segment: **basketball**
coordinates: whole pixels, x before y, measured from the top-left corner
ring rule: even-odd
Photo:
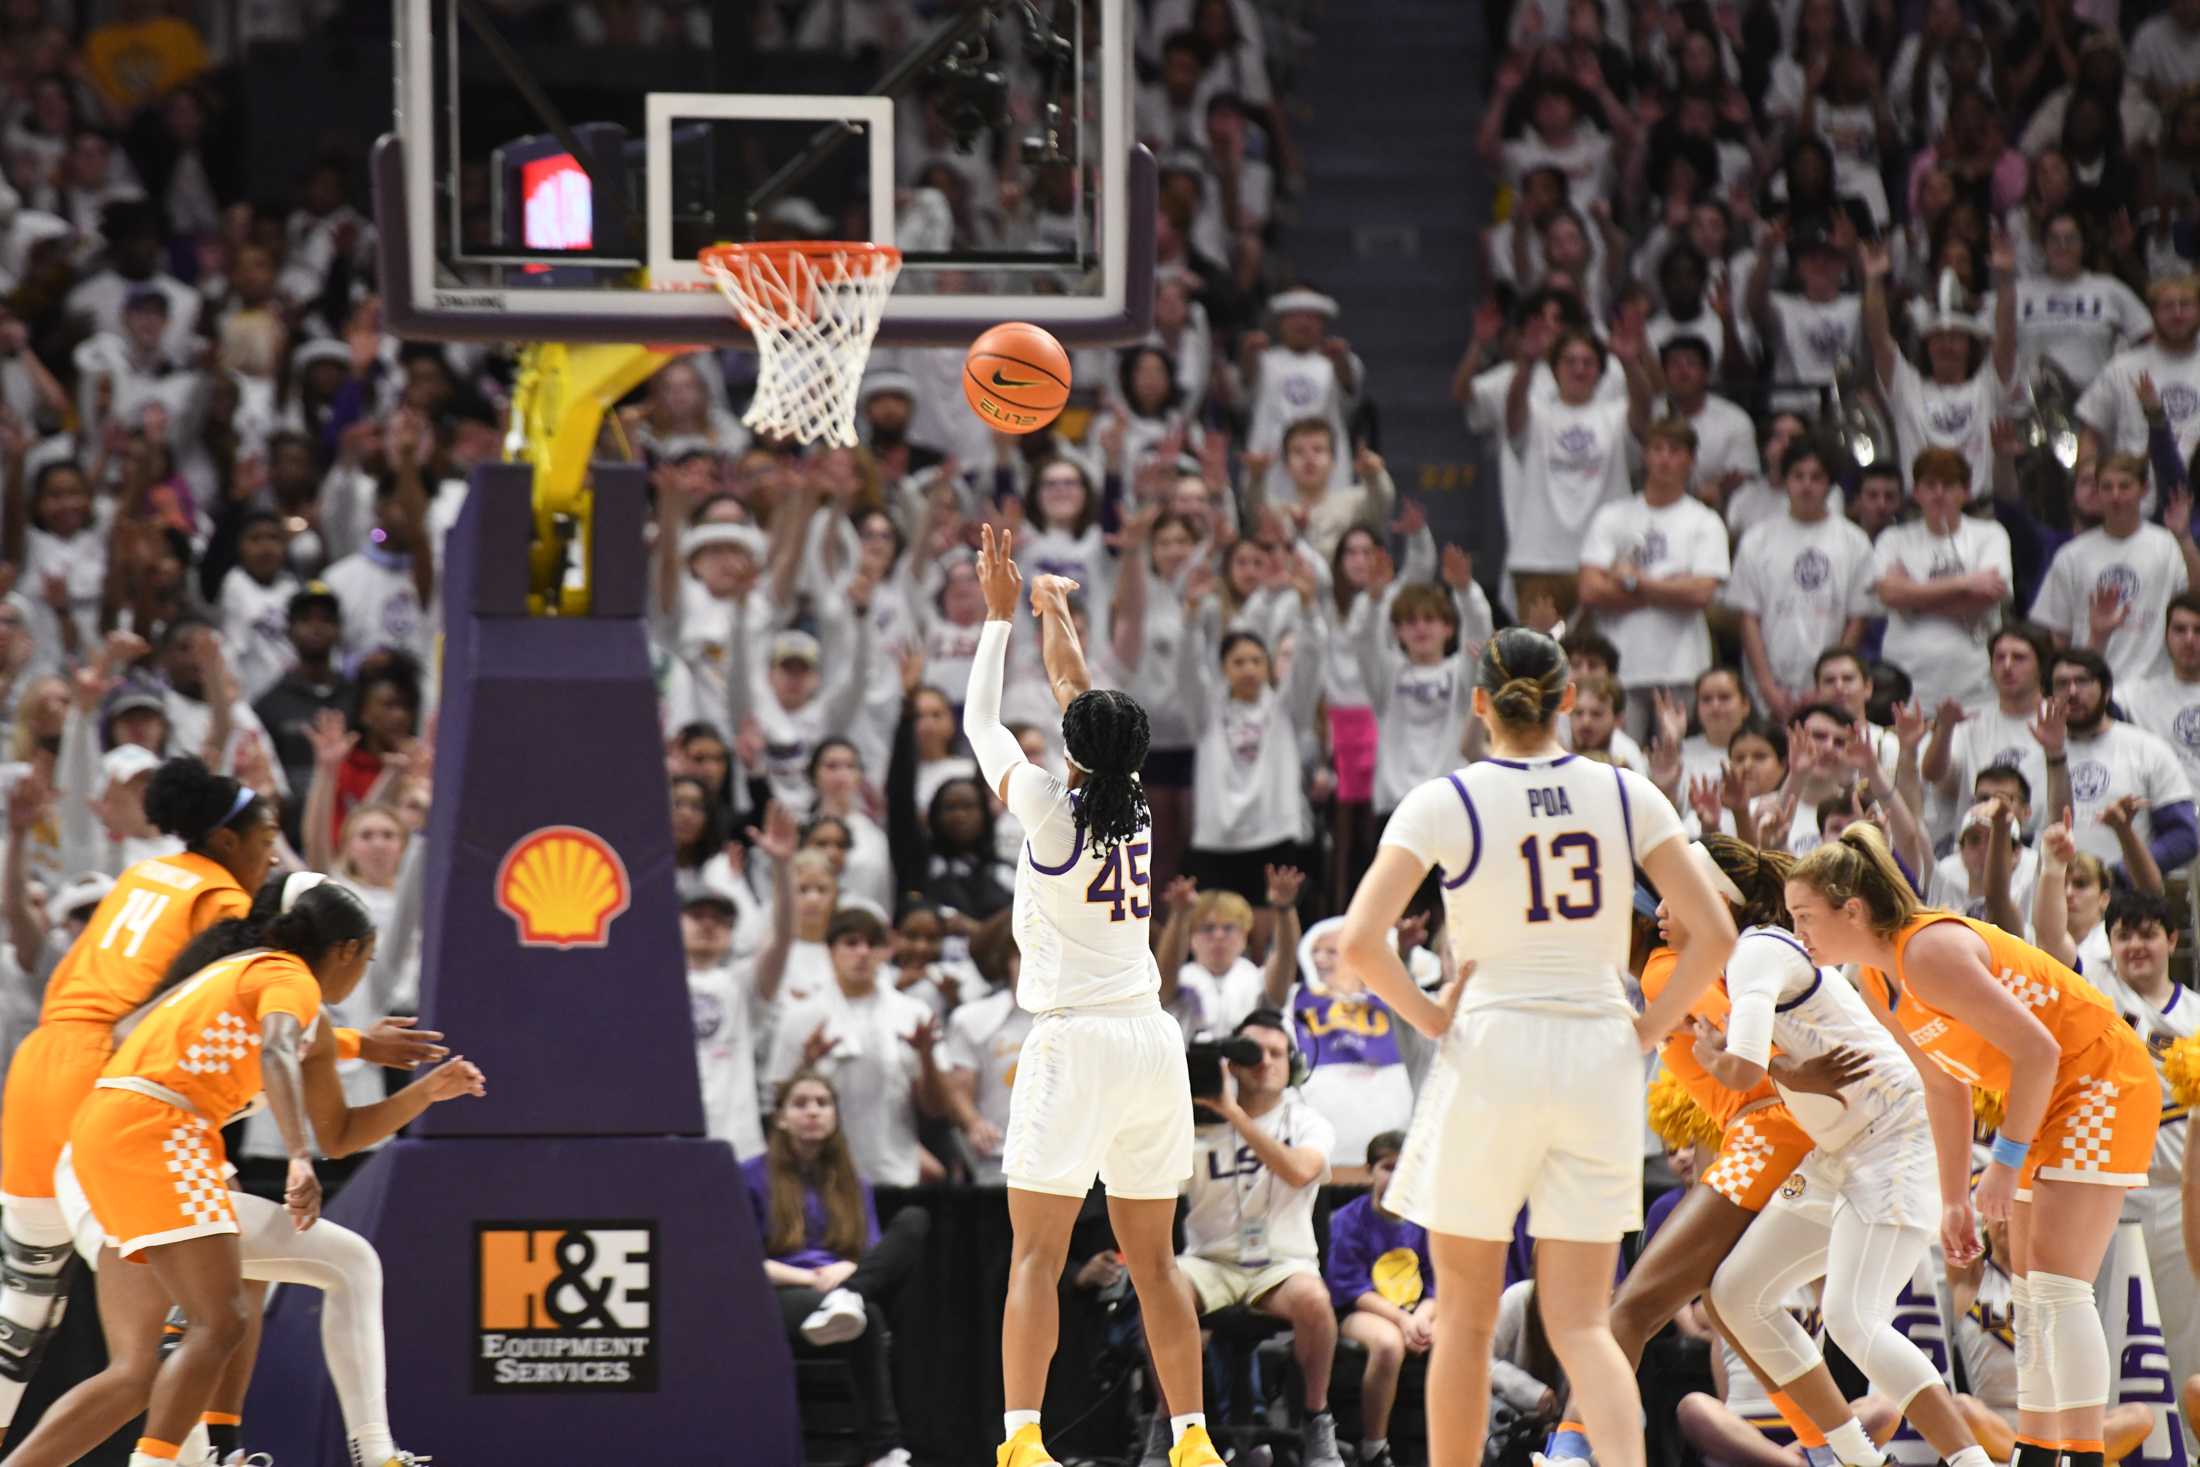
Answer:
[[[1066,403],[1071,383],[1070,362],[1061,344],[1046,330],[1028,323],[1013,322],[990,328],[973,343],[967,356],[963,385],[970,407],[996,431],[1025,435],[1052,424]]]

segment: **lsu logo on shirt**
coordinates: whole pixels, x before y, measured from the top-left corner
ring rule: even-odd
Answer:
[[[1804,549],[1796,558],[1793,567],[1794,579],[1798,587],[1806,591],[1817,591],[1829,581],[1832,571],[1831,559],[1816,547]]]
[[[650,1221],[480,1222],[475,1225],[476,1331],[473,1390],[478,1393],[656,1390],[658,1374],[655,1314],[656,1224]]]
[[[2181,709],[2173,719],[2172,730],[2177,742],[2187,748],[2200,748],[2200,704],[2193,704]]]
[[[2187,383],[2173,382],[2162,388],[2160,395],[2165,414],[2173,421],[2181,421],[2200,409],[2200,393]]]
[[[2096,591],[2106,590],[2112,592],[2120,602],[2128,603],[2134,600],[2139,592],[2139,579],[2131,567],[2120,562],[2104,568],[2097,578]]]

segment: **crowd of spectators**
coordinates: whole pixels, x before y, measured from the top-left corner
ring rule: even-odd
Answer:
[[[2190,480],[2200,437],[2200,1],[1522,0],[1501,14],[1476,149],[1494,187],[1454,393],[1504,525],[1503,546],[1442,543],[1388,473],[1372,429],[1385,384],[1336,299],[1292,272],[1288,220],[1312,199],[1294,133],[1369,124],[1295,110],[1306,17],[1280,0],[1139,0],[1135,132],[1162,160],[1156,323],[1142,344],[1075,356],[1098,404],[1022,440],[995,436],[961,403],[959,351],[879,350],[865,375],[858,448],[802,452],[741,427],[749,363],[704,353],[667,365],[618,415],[650,468],[651,629],[700,1073],[710,1128],[744,1159],[791,1329],[813,1345],[859,1351],[868,1461],[903,1449],[877,1317],[923,1248],[922,1219],[878,1221],[870,1189],[994,1185],[1022,1037],[1009,909],[1020,833],[961,745],[958,714],[984,614],[969,547],[982,522],[1012,531],[1024,572],[1070,575],[1095,676],[1150,710],[1153,848],[1092,897],[1153,918],[1166,1005],[1190,1038],[1242,1033],[1261,1048],[1210,1110],[1184,1228],[1202,1309],[1246,1305],[1289,1324],[1309,1460],[1386,1461],[1388,1402],[1435,1309],[1424,1245],[1379,1199],[1429,1053],[1336,960],[1336,915],[1403,793],[1480,753],[1468,660],[1496,624],[1560,631],[1577,673],[1570,747],[1650,774],[1700,828],[1803,851],[1855,819],[1880,822],[1928,898],[2031,936],[2181,1031],[2197,1025],[2168,959],[2189,924],[2179,875],[2200,850],[2200,573]],[[0,8],[0,732],[6,819],[0,1041],[28,1031],[44,977],[123,864],[162,849],[141,802],[159,756],[195,753],[279,803],[293,860],[340,873],[374,906],[385,935],[361,1014],[415,1004],[423,830],[431,796],[440,556],[472,467],[499,456],[514,351],[397,340],[382,329],[359,160],[335,156],[280,184],[243,177],[234,73],[253,38],[281,39],[337,9],[117,1],[81,17],[26,0]],[[920,98],[897,130],[897,183],[951,244],[982,248],[1045,235],[1069,181],[996,146],[958,153]],[[508,21],[593,46],[705,46],[718,6],[496,3]],[[843,54],[901,44],[941,5],[755,5],[759,48]],[[2175,1372],[2200,1372],[2200,1318],[2169,1177],[2149,1249]],[[1012,642],[1005,713],[1034,759],[1060,761],[1054,708],[1028,627]],[[1518,1306],[1517,1351],[1495,1390],[1517,1419],[1547,1417],[1561,1385]],[[1993,1400],[1993,1263],[1954,1327],[1972,1393]],[[1432,899],[1397,934],[1425,984],[1452,972],[1452,940]],[[1326,1389],[1340,1338],[1364,1358],[1357,1440],[1337,1445]],[[1104,1237],[1075,1266],[1081,1290],[1121,1293]],[[1372,1182],[1374,1192],[1316,1223],[1317,1191]],[[1707,1401],[1746,1419],[1749,1387],[1726,1369]],[[1706,1454],[1737,1451],[1724,1419],[1692,1407]]]

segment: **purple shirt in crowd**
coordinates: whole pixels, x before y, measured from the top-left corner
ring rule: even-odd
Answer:
[[[1374,1292],[1397,1306],[1408,1310],[1435,1293],[1435,1277],[1425,1229],[1405,1219],[1385,1216],[1375,1208],[1372,1195],[1359,1197],[1333,1212],[1330,1223],[1330,1249],[1324,1274],[1336,1309],[1350,1312],[1361,1294]]]
[[[772,1260],[797,1268],[817,1268],[842,1260],[823,1246],[826,1229],[826,1217],[821,1195],[812,1188],[805,1195],[805,1228],[802,1248],[788,1252],[767,1254]],[[768,1155],[759,1155],[741,1164],[741,1169],[750,1197],[759,1240],[768,1246],[770,1191]],[[865,1220],[865,1249],[875,1246],[880,1234],[872,1188],[868,1182],[858,1180]]]

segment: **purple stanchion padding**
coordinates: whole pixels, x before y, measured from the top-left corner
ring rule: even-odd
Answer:
[[[423,1019],[486,1071],[490,1097],[441,1104],[360,1170],[328,1215],[368,1237],[383,1259],[391,1422],[402,1445],[458,1464],[611,1462],[639,1454],[660,1465],[738,1462],[787,1467],[801,1460],[790,1357],[743,1182],[729,1146],[703,1138],[656,705],[644,631],[640,472],[610,465],[596,470],[595,615],[529,618],[525,605],[531,474],[522,466],[478,469],[446,556],[447,625],[425,908]],[[249,1412],[254,1448],[295,1463],[346,1461],[341,1418],[319,1346],[321,1294],[291,1285],[271,1312]]]
[[[531,475],[523,465],[480,470],[449,544],[450,583],[437,746],[437,795],[429,818],[423,958],[423,1019],[489,1075],[488,1100],[434,1108],[414,1128],[419,1136],[700,1134],[703,1129],[678,914],[659,722],[642,607],[641,471],[608,465],[597,470],[594,575],[599,601],[626,613],[565,618],[526,615],[524,571]]]
[[[789,1353],[779,1307],[763,1272],[750,1206],[730,1148],[699,1138],[477,1139],[393,1142],[354,1178],[329,1215],[370,1238],[383,1258],[391,1424],[401,1446],[459,1464],[583,1464],[646,1460],[654,1467],[793,1467],[802,1460]],[[272,1305],[246,1416],[252,1446],[282,1464],[347,1462],[341,1414],[322,1361],[320,1291],[285,1284]],[[532,1307],[545,1328],[505,1328]],[[528,1267],[527,1241],[546,1264]]]

